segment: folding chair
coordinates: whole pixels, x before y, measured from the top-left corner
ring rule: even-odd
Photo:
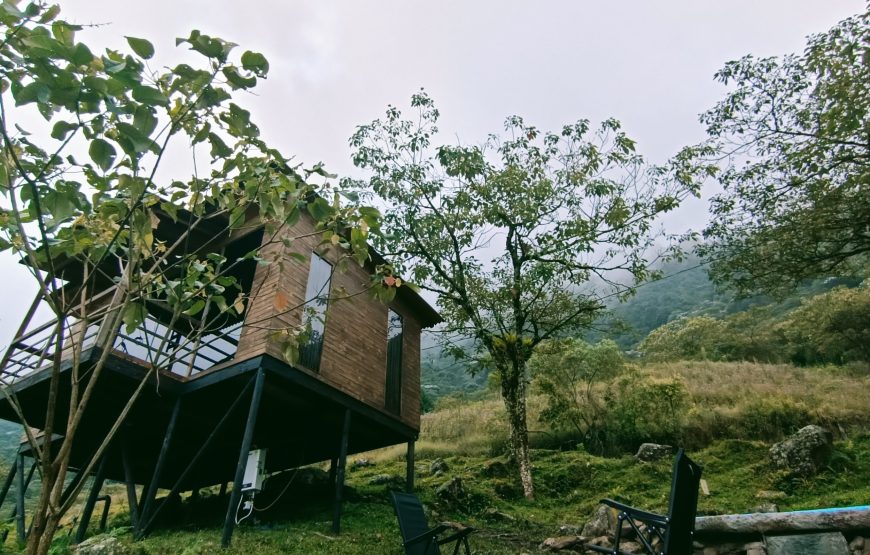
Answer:
[[[457,555],[462,545],[466,555],[471,555],[467,537],[475,530],[469,526],[458,530],[446,524],[441,524],[429,530],[421,502],[415,495],[396,492],[391,492],[392,499],[402,536],[403,544],[406,555],[441,555],[440,546],[454,542],[453,555]],[[439,536],[448,531],[454,532],[450,535],[441,539]]]
[[[617,520],[614,544],[612,548],[593,545],[585,546],[593,551],[613,555],[629,555],[619,549],[624,521],[628,523],[635,533],[638,541],[649,555],[688,555],[692,554],[693,535],[702,467],[693,461],[680,448],[674,463],[668,515],[664,516],[636,509],[610,499],[605,499],[600,502],[620,511]],[[661,540],[661,551],[656,551],[653,546],[656,539]],[[637,523],[638,521],[646,526],[643,530]]]

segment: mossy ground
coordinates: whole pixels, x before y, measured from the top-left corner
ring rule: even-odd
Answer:
[[[507,554],[533,552],[544,538],[558,534],[560,525],[581,526],[594,511],[600,497],[611,497],[655,511],[666,510],[670,478],[670,460],[644,464],[631,458],[600,458],[581,451],[536,450],[533,455],[538,494],[536,501],[525,500],[512,472],[506,475],[486,475],[484,469],[494,460],[483,456],[454,456],[443,459],[451,469],[437,476],[428,474],[430,460],[417,460],[417,492],[432,511],[430,521],[460,521],[480,529],[472,538],[475,553]],[[238,527],[228,554],[269,554],[274,553],[376,555],[401,553],[398,529],[385,485],[371,485],[373,477],[386,474],[403,477],[406,463],[398,457],[348,472],[347,483],[351,489],[350,499],[345,503],[340,536],[330,534],[332,509],[328,496],[303,500],[283,498],[276,511],[261,514],[256,521]],[[787,496],[777,501],[780,511],[865,504],[870,497],[870,435],[862,435],[838,443],[831,465],[812,479],[794,480],[772,470],[767,463],[767,443],[735,440],[720,441],[691,455],[702,464],[711,495],[699,499],[699,514],[737,513],[750,511],[761,502],[756,496],[763,490],[783,491]],[[118,489],[116,508],[110,520],[110,532],[144,554],[176,553],[186,555],[218,552],[222,506],[215,497],[215,510],[198,519],[157,530],[146,539],[133,544],[123,494]],[[455,476],[460,477],[467,492],[464,502],[450,506],[436,498],[435,488]],[[60,539],[56,553],[66,552],[65,541]],[[14,553],[14,543],[10,538],[5,547]]]

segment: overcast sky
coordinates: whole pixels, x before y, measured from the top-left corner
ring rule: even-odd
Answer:
[[[655,161],[663,161],[682,146],[699,141],[704,133],[696,117],[723,96],[725,89],[713,80],[713,73],[727,61],[749,53],[766,56],[802,50],[807,34],[824,31],[840,20],[864,9],[862,0],[596,1],[370,1],[290,1],[164,0],[130,1],[75,0],[62,2],[62,17],[71,22],[105,24],[78,34],[96,53],[101,47],[126,48],[125,34],[149,39],[157,49],[154,64],[174,65],[182,55],[173,40],[195,28],[265,54],[271,65],[269,76],[256,90],[256,95],[241,99],[269,143],[307,165],[322,161],[333,173],[346,174],[353,171],[347,141],[355,126],[381,116],[387,104],[406,105],[411,94],[424,86],[442,111],[441,129],[449,139],[478,144],[489,132],[500,131],[505,117],[516,113],[540,128],[553,129],[579,118],[618,118],[638,144],[638,151]],[[0,295],[4,310],[0,318],[0,348],[7,343],[35,292],[26,275],[7,255],[0,258],[5,287]],[[704,205],[698,202],[678,214],[678,227],[698,226],[703,219]]]

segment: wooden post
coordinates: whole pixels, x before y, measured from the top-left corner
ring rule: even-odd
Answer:
[[[3,485],[2,490],[0,490],[0,507],[3,503],[16,475],[17,465],[17,461],[16,464],[12,464]]]
[[[335,535],[340,534],[340,523],[342,511],[343,491],[348,443],[351,421],[351,413],[350,409],[345,409],[344,421],[339,449],[338,462],[335,474],[335,497],[334,501],[332,530]]]
[[[415,440],[410,440],[407,445],[406,466],[406,493],[413,493],[414,489],[415,467]]]
[[[338,464],[338,457],[334,457],[330,459],[329,475],[328,475],[329,483],[334,487],[335,483],[337,466]]]
[[[228,547],[231,541],[235,525],[236,514],[241,498],[241,487],[248,455],[251,447],[265,378],[264,370],[260,368],[257,373],[246,425],[240,448],[233,485],[233,489],[231,493],[224,525],[221,543],[224,548]]]
[[[169,448],[171,444],[172,438],[181,407],[181,397],[178,397],[174,406],[173,411],[168,424],[164,439],[152,477],[143,499],[143,506],[139,513],[139,519],[140,527],[136,529],[134,535],[138,539],[142,537],[141,523],[148,521],[148,516],[155,498],[163,468]]]
[[[106,467],[110,452],[108,449],[103,455],[101,459],[87,500],[83,510],[75,538],[76,543],[81,543],[84,539],[96,503],[105,478]]]
[[[16,494],[16,529],[18,542],[23,544],[26,538],[24,501],[25,489],[24,462],[24,454],[18,454],[16,463],[17,467],[18,485]]]

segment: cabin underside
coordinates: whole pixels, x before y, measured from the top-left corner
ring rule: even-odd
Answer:
[[[158,488],[179,493],[216,485],[238,482],[239,470],[250,449],[267,449],[266,473],[273,473],[321,461],[332,460],[342,474],[346,455],[407,442],[411,445],[419,431],[326,384],[313,375],[266,354],[186,378],[163,372],[156,374],[114,352],[109,354],[75,437],[70,466],[75,471],[87,466],[136,389],[146,379],[145,385],[106,452],[97,472],[101,478],[142,485],[138,510],[146,512]],[[44,429],[51,370],[43,369],[20,379],[10,386],[30,427]],[[68,364],[61,368],[54,434],[64,434],[70,397],[70,368]],[[102,352],[96,347],[84,352],[80,372],[88,372]],[[0,400],[0,418],[21,422],[7,399]],[[138,528],[146,534],[149,514],[143,514]]]

